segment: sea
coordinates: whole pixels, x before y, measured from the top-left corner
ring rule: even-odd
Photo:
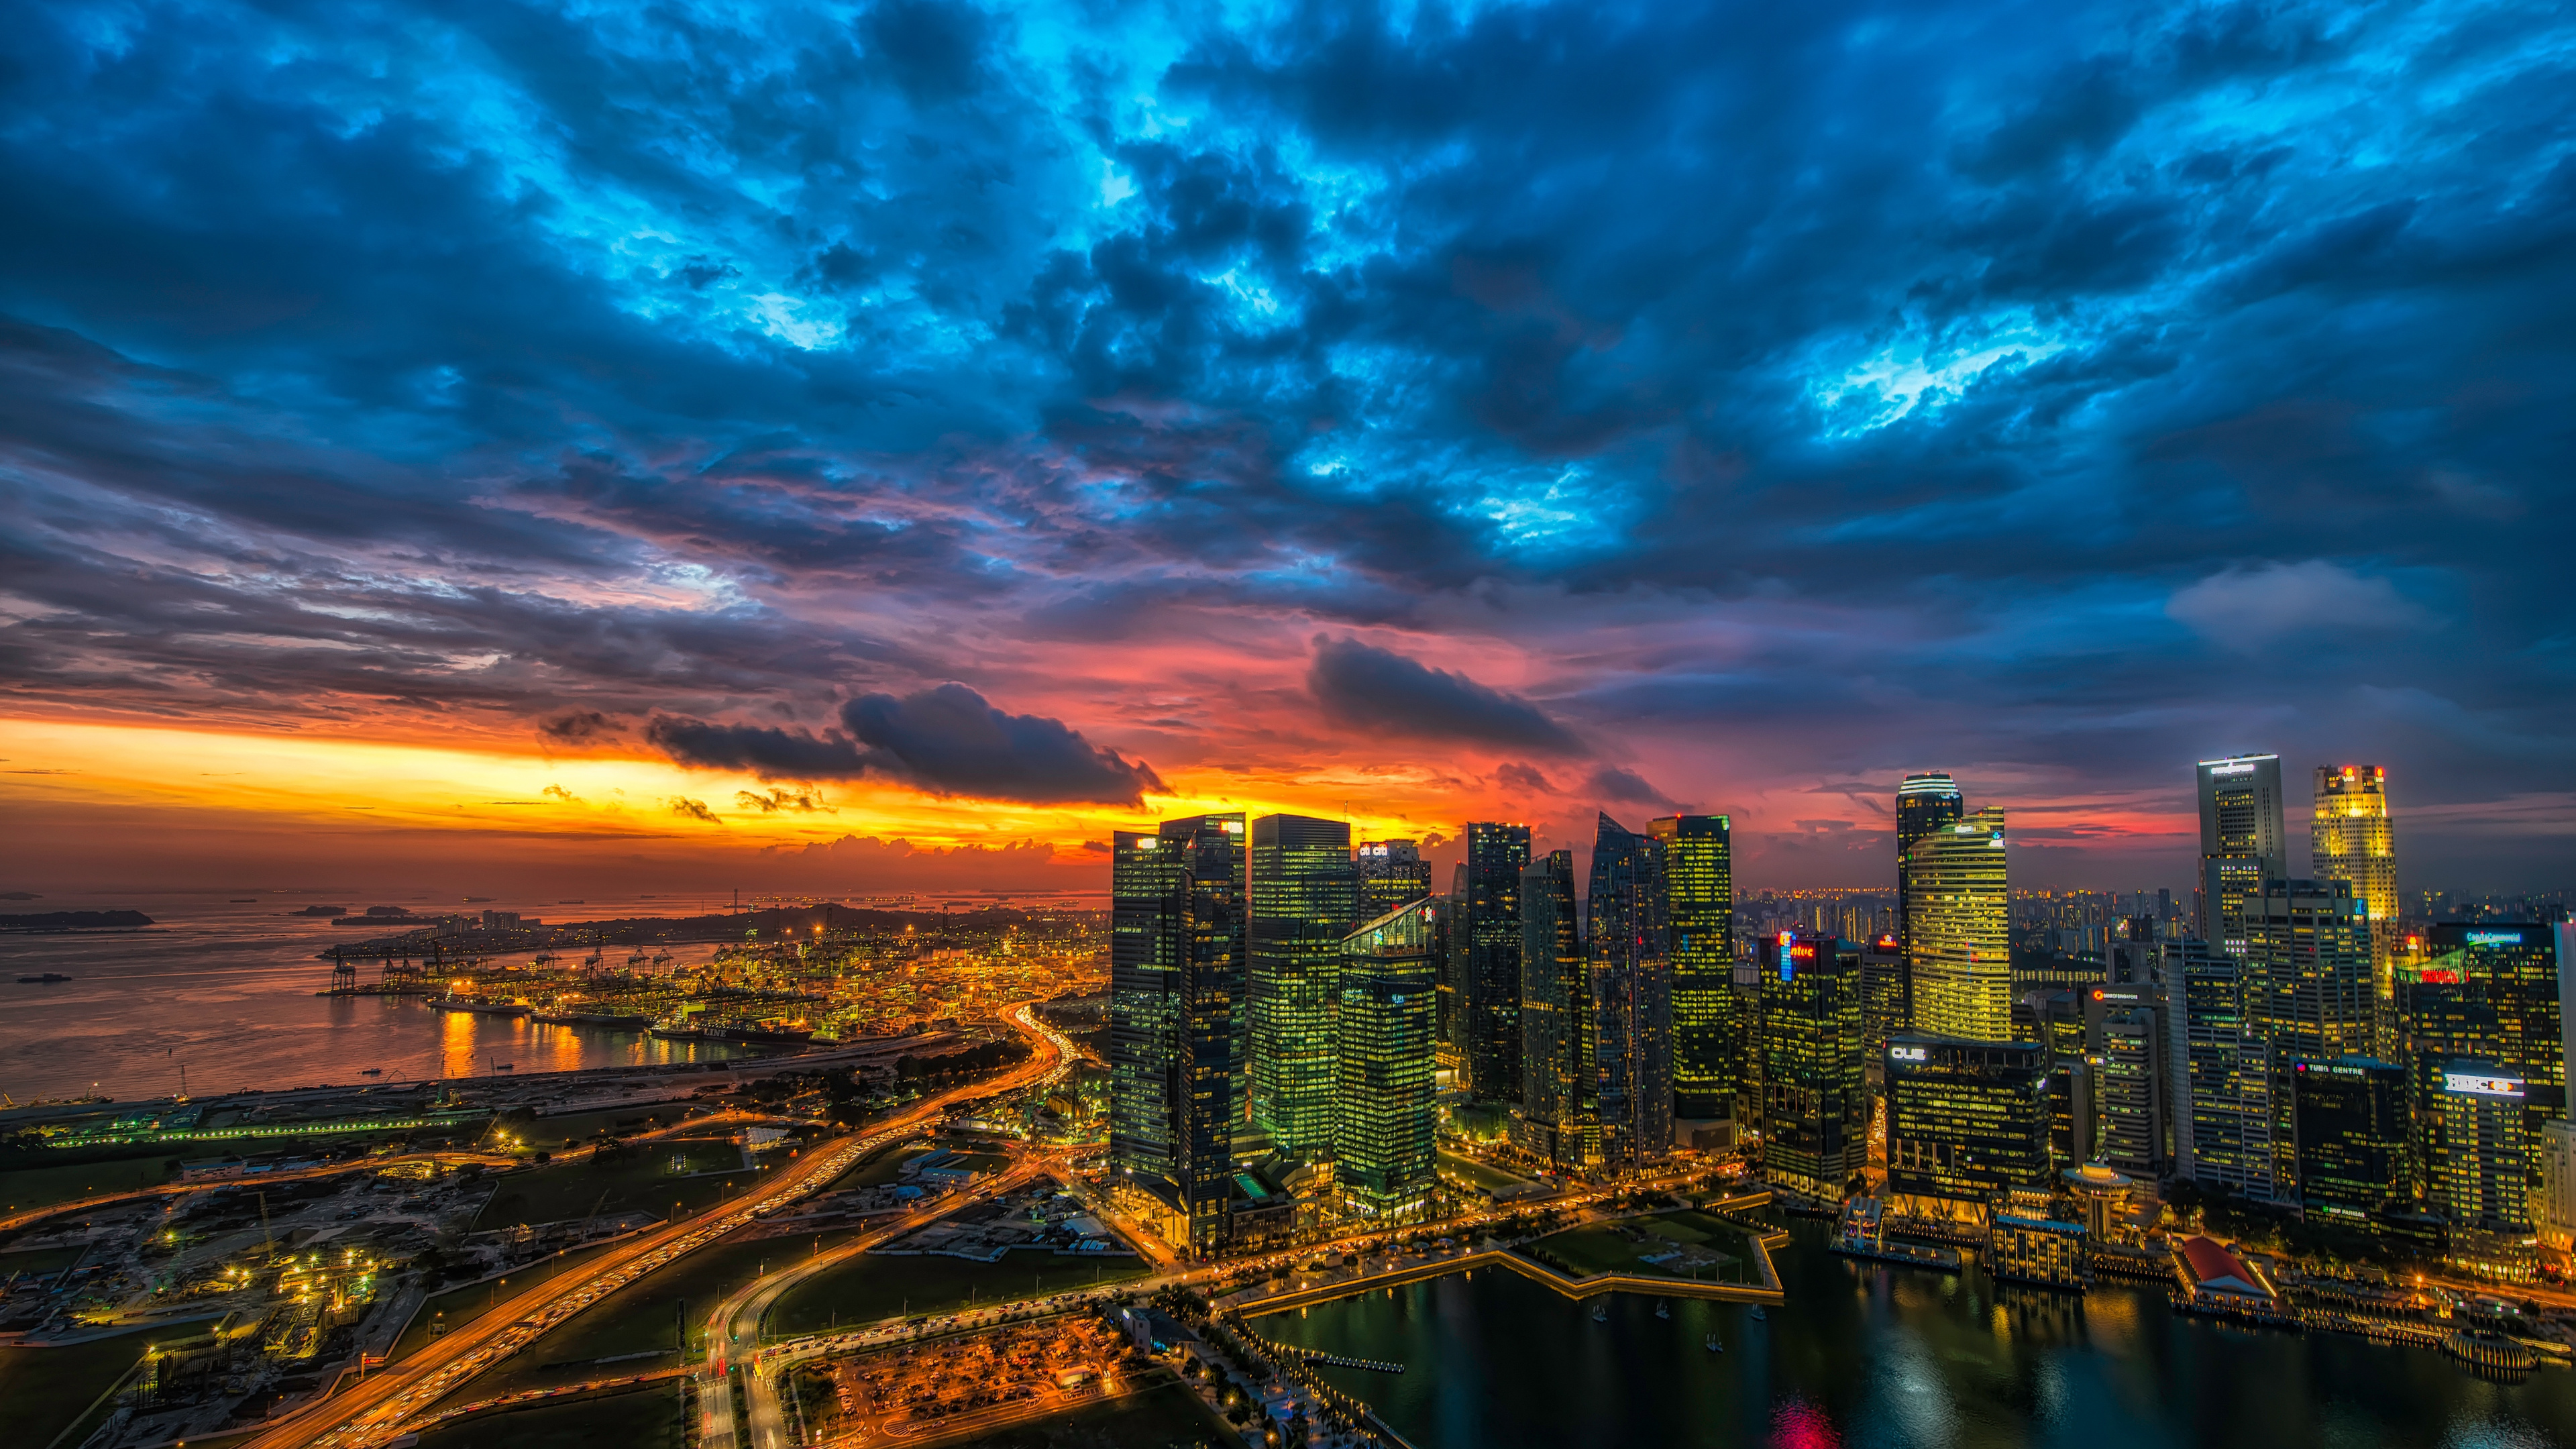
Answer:
[[[556,1026],[433,1009],[418,998],[318,995],[333,984],[328,948],[391,932],[293,914],[309,904],[400,905],[420,913],[505,909],[553,923],[647,915],[686,916],[724,910],[726,895],[568,899],[431,899],[414,892],[362,897],[237,891],[45,895],[38,899],[0,902],[0,914],[132,909],[153,918],[151,927],[125,931],[0,935],[0,1094],[18,1104],[95,1095],[122,1102],[257,1089],[459,1078],[649,1063],[723,1059],[746,1050],[721,1044],[659,1041],[639,1032]],[[675,964],[704,960],[713,943],[667,947]],[[21,984],[17,978],[51,972],[71,978],[57,984]],[[629,951],[611,947],[605,964],[622,969]],[[380,967],[360,962],[360,983],[377,979]]]
[[[1332,1366],[1319,1372],[1379,1412],[1416,1449],[1716,1449],[1758,1445],[1778,1449],[2208,1449],[2532,1449],[2576,1443],[2576,1370],[2545,1367],[2517,1381],[2485,1377],[2430,1349],[2381,1346],[2356,1337],[2241,1327],[2173,1311],[2157,1285],[2114,1282],[2084,1294],[1997,1283],[1972,1266],[1950,1273],[1843,1258],[1825,1247],[1826,1225],[1800,1221],[1776,1261],[1788,1299],[1755,1321],[1747,1306],[1674,1298],[1659,1318],[1653,1296],[1621,1293],[1578,1303],[1506,1270],[1455,1275],[1255,1320],[1262,1334],[1288,1344],[1407,1366],[1401,1375]]]

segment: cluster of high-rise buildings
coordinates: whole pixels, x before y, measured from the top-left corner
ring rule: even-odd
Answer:
[[[2385,771],[2356,765],[2317,770],[2308,872],[2290,873],[2279,758],[2258,754],[2200,764],[2201,867],[2188,920],[2161,892],[2092,951],[2016,950],[2004,811],[1969,808],[1949,774],[1910,774],[1896,788],[1894,911],[1744,909],[1735,893],[1727,816],[1673,814],[1635,833],[1603,814],[1584,870],[1567,849],[1534,856],[1527,825],[1473,822],[1445,893],[1413,841],[1353,842],[1347,823],[1296,816],[1205,815],[1116,836],[1112,936],[1112,1169],[1132,1200],[1202,1252],[1261,1239],[1319,1196],[1350,1215],[1399,1218],[1426,1210],[1436,1190],[1440,1083],[1507,1126],[1509,1150],[1534,1166],[1595,1178],[1654,1164],[1679,1147],[1755,1149],[1775,1190],[1829,1204],[1871,1183],[1899,1215],[1978,1222],[2085,1167],[2168,1183],[2398,1237],[2510,1277],[2576,1224],[2576,1133],[2567,1120],[2563,994],[2576,970],[2576,941],[2566,920],[2449,922],[2401,917]]]

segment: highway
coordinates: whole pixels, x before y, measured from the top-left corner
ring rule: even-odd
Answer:
[[[1016,1189],[1047,1173],[1070,1177],[1062,1153],[1045,1157],[1024,1157],[1001,1176],[970,1193],[950,1196],[821,1254],[765,1276],[724,1301],[709,1317],[709,1355],[700,1369],[700,1449],[737,1449],[737,1429],[727,1382],[728,1370],[738,1362],[745,1367],[745,1393],[750,1449],[787,1449],[791,1442],[776,1389],[777,1373],[787,1358],[759,1350],[759,1322],[783,1294],[804,1279],[920,1227],[968,1203]],[[1076,1054],[1072,1043],[1036,1016],[1026,1003],[1005,1014],[1005,1020],[1043,1045],[1040,1058],[1048,1062],[1042,1081],[1069,1067]]]
[[[286,1449],[307,1444],[332,1449],[380,1444],[405,1432],[405,1425],[459,1385],[618,1289],[754,1220],[762,1211],[819,1190],[864,1156],[941,1119],[956,1103],[1020,1090],[1051,1076],[1069,1059],[1070,1043],[1035,1019],[1032,1001],[1006,1012],[1003,1018],[1029,1035],[1038,1049],[1028,1061],[1001,1076],[944,1089],[863,1135],[832,1142],[797,1159],[721,1209],[670,1222],[523,1296],[510,1316],[491,1315],[452,1331],[416,1354],[345,1393],[307,1404],[268,1423],[248,1445],[260,1449]]]

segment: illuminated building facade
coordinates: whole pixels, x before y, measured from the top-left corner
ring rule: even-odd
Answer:
[[[2536,1235],[2532,1211],[2532,1176],[2527,1165],[2537,1157],[2527,1119],[2525,1082],[2507,1067],[2491,1059],[2461,1058],[2445,1063],[2439,1104],[2446,1150],[2432,1178],[2432,1201],[2451,1226],[2446,1257],[2456,1265],[2513,1278],[2528,1272]]]
[[[1442,936],[1438,922],[1444,904],[1427,899],[1402,906],[1363,925],[1344,939],[1339,977],[1338,1087],[1335,1095],[1336,1189],[1347,1209],[1370,1217],[1403,1216],[1429,1206],[1435,1184],[1435,996]]]
[[[2317,879],[2346,881],[2370,922],[2394,924],[2400,913],[2393,831],[2383,766],[2321,766],[2317,768],[2312,833],[2312,873]]]
[[[1965,814],[1963,797],[1952,777],[1946,772],[1932,771],[1909,773],[1899,785],[1896,801],[1898,891],[1897,932],[1909,982],[1914,952],[1912,929],[1913,892],[1909,882],[1908,867],[1915,845],[1928,836],[1957,824]]]
[[[2033,1043],[1961,1040],[1910,1032],[1890,1038],[1886,1057],[1888,1191],[1908,1212],[1980,1219],[2001,1193],[2044,1189],[2051,1180],[2049,1062],[2046,1047]]]
[[[1228,1204],[1232,1197],[1232,1137],[1241,1120],[1245,1065],[1246,873],[1245,820],[1240,812],[1163,822],[1158,832],[1166,848],[1180,851],[1187,865],[1186,947],[1172,993],[1175,1046],[1172,1101],[1173,1179],[1189,1222],[1188,1241],[1193,1250],[1205,1251],[1223,1244]]]
[[[2085,992],[2086,1051],[2094,1069],[2094,1096],[2099,1128],[2092,1157],[2125,1175],[2152,1180],[2164,1174],[2172,1159],[2168,1147],[2172,1094],[2167,1063],[2169,1043],[2165,989],[2153,983],[2106,983]]]
[[[1674,1115],[1688,1120],[1730,1117],[1739,1091],[1747,1039],[1733,984],[1735,946],[1730,819],[1722,815],[1677,815],[1651,820],[1648,832],[1662,847],[1667,896],[1671,994]]]
[[[1840,1202],[1849,1180],[1867,1164],[1869,1099],[1863,1080],[1865,1043],[1860,955],[1830,935],[1784,932],[1757,945],[1769,973],[1762,1027],[1764,1158],[1767,1180],[1773,1187],[1826,1203]]]
[[[1589,1171],[1601,1162],[1601,1145],[1593,1041],[1598,1026],[1590,991],[1590,967],[1581,943],[1572,851],[1559,849],[1530,864],[1524,871],[1520,898],[1523,924],[1521,1025],[1523,1032],[1522,1147],[1534,1155],[1572,1171]]]
[[[1113,835],[1109,1060],[1111,1078],[1110,1159],[1114,1170],[1129,1177],[1170,1178],[1174,1170],[1173,1103],[1177,983],[1188,947],[1191,883],[1185,855],[1152,832],[1120,831]]]
[[[1910,949],[1913,1031],[1980,1041],[2006,1040],[2012,1032],[2012,987],[2004,811],[1990,806],[1917,840],[1906,856],[1905,896]]]
[[[1398,907],[1431,896],[1431,865],[1421,858],[1416,840],[1390,840],[1363,842],[1354,851],[1360,901],[1357,919],[1372,919]]]
[[[2197,775],[2201,846],[2200,912],[2197,935],[2231,955],[2244,951],[2243,904],[2246,898],[2261,892],[2267,881],[2287,877],[2286,828],[2277,755],[2238,756],[2198,762]]]
[[[1661,842],[1625,829],[1604,813],[1599,816],[1585,908],[1586,938],[1597,1027],[1594,1062],[1606,1160],[1628,1166],[1661,1158],[1671,1150],[1673,1129],[1673,1039],[1667,884]]]
[[[1901,937],[1891,932],[1861,943],[1860,952],[1866,1058],[1874,1075],[1890,1036],[1911,1029],[1911,1014]]]
[[[1467,1088],[1475,1099],[1514,1101],[1521,1086],[1519,1021],[1521,923],[1519,905],[1520,878],[1530,859],[1530,831],[1528,825],[1479,822],[1467,825],[1466,890],[1463,923],[1466,932],[1465,1019],[1460,1048],[1465,1063]]]
[[[2211,949],[2207,941],[2187,940],[2165,942],[2163,974],[2170,1000],[2168,1060],[2176,1078],[2175,1148],[2177,1174],[2210,1188],[2225,1186],[2251,1201],[2272,1202],[2280,1197],[2274,1137],[2280,1123],[2273,1098],[2274,1075],[2268,1041],[2251,1023],[2247,1005],[2247,970],[2239,960]]]
[[[2367,1054],[2372,1048],[2374,1009],[2371,999],[2369,923],[2345,881],[2273,880],[2241,900],[2246,1017],[2250,1031],[2264,1039],[2277,1075],[2271,1091],[2278,1120],[2273,1134],[2275,1187],[2285,1201],[2297,1193],[2299,1152],[2288,1118],[2293,1103],[2287,1076],[2298,1061],[2326,1061]]]
[[[1280,1151],[1305,1157],[1331,1147],[1338,1068],[1333,1039],[1341,942],[1361,914],[1347,822],[1291,815],[1272,815],[1253,820],[1249,847],[1247,1017],[1251,1038],[1249,1073],[1251,1117]]]
[[[2390,1210],[2412,1210],[2414,1194],[2409,1183],[2409,1083],[2402,1067],[2369,1057],[2349,1056],[2335,1061],[2294,1061],[2290,1075],[2300,1203],[2304,1216],[2359,1227]]]

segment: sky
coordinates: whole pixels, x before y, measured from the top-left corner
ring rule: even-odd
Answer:
[[[1111,830],[1213,808],[1326,814],[1452,860],[1463,820],[1528,820],[1542,849],[1683,808],[1731,815],[1745,887],[1885,885],[1896,780],[1935,767],[2008,815],[2016,884],[2134,889],[2189,881],[2195,759],[2277,750],[2299,818],[2316,765],[2386,765],[2406,889],[2576,886],[2576,630],[2566,538],[2576,418],[2576,18],[2568,5],[1064,5],[24,3],[0,36],[0,883],[38,891],[308,884],[788,890],[1099,889]]]

